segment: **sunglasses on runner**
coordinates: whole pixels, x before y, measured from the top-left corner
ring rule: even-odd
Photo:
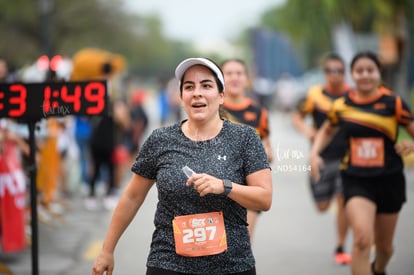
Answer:
[[[325,73],[330,74],[342,74],[344,73],[344,69],[342,68],[325,68],[324,71]]]

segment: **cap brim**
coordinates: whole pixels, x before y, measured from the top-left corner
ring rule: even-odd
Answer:
[[[224,78],[222,73],[221,72],[219,67],[215,64],[209,60],[204,58],[188,58],[183,61],[177,66],[175,71],[175,75],[178,81],[182,81],[181,80],[186,71],[191,67],[197,65],[202,65],[207,67],[213,71],[224,88]]]

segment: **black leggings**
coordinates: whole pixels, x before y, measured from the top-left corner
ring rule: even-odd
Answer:
[[[193,275],[191,274],[183,273],[171,271],[166,270],[152,267],[147,267],[147,270],[146,275]],[[228,275],[256,275],[256,270],[255,268],[251,269],[251,270],[238,273],[225,274]],[[219,274],[215,274],[213,275],[217,275]]]
[[[95,196],[95,190],[96,182],[99,176],[99,174],[103,167],[106,166],[109,172],[107,186],[107,195],[111,195],[115,187],[114,165],[113,163],[112,156],[113,150],[104,150],[91,147],[91,154],[93,165],[93,174],[90,180],[90,196]]]

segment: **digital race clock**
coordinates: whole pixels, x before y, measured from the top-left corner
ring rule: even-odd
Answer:
[[[39,83],[22,83],[0,84],[0,117],[4,117],[13,118],[21,120],[34,121],[51,116],[81,115],[88,116],[98,115],[106,113],[108,108],[108,97],[106,81],[92,81],[88,82],[61,82]]]

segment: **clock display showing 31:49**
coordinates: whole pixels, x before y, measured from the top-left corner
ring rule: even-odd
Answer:
[[[107,85],[106,81],[90,81],[88,82],[62,82],[40,83],[20,83],[0,84],[0,118],[5,117],[31,121],[52,116],[60,116],[75,115],[90,116],[106,114],[108,109],[108,100]]]

